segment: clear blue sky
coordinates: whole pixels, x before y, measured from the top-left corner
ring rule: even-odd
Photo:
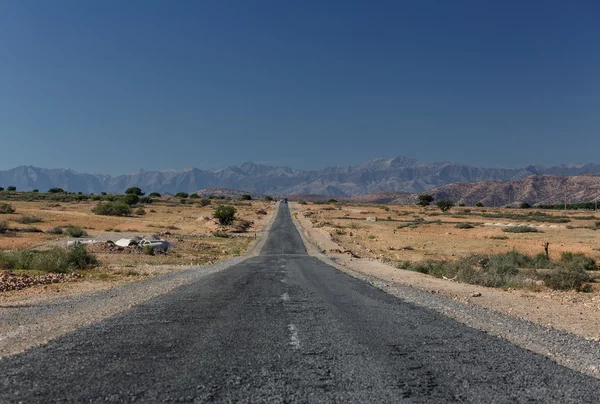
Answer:
[[[0,170],[20,165],[71,168],[82,172],[125,173],[140,167],[151,169],[195,167],[217,168],[249,161],[303,168],[354,164],[378,157],[405,155],[427,161],[452,161],[492,167],[513,167],[521,165],[600,162],[600,1],[484,1],[346,1],[225,1],[0,0]]]

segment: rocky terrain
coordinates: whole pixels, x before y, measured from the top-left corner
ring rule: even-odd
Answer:
[[[85,174],[66,169],[51,169],[23,166],[0,172],[0,186],[5,187],[12,185],[21,190],[39,189],[43,191],[53,187],[59,187],[72,192],[98,193],[102,192],[121,193],[128,187],[137,186],[149,192],[176,193],[181,191],[190,192],[208,188],[229,188],[254,194],[289,195],[321,195],[346,197],[392,191],[411,193],[418,193],[448,184],[460,182],[513,181],[534,175],[577,176],[588,174],[600,174],[600,164],[576,165],[562,165],[549,167],[531,166],[516,169],[484,168],[455,163],[441,162],[429,164],[405,157],[376,159],[356,166],[332,167],[314,171],[306,171],[283,167],[276,167],[250,163],[214,170],[202,170],[195,168],[180,170],[148,171],[141,169],[127,175],[113,176],[98,174]]]

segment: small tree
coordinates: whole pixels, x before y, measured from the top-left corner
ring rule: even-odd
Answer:
[[[128,205],[131,206],[137,204],[140,200],[139,196],[134,194],[126,194],[123,198],[123,202]]]
[[[175,196],[175,197],[182,198],[188,198],[189,196],[189,194],[185,192],[178,192]]]
[[[332,204],[333,203],[337,203],[338,201],[334,199],[330,199],[329,198],[328,203]]]
[[[270,196],[265,196],[264,200],[265,199],[267,201],[273,201],[274,199]]]
[[[444,212],[448,211],[454,206],[454,202],[450,200],[441,200],[436,203],[437,207]]]
[[[236,210],[233,206],[227,205],[221,205],[216,208],[214,215],[213,214],[214,218],[218,219],[221,225],[228,225],[232,223],[235,219]]]
[[[249,194],[245,194],[243,195],[242,195],[240,199],[243,200],[252,200],[252,196]]]
[[[145,193],[138,187],[129,187],[125,192],[125,194],[130,195],[143,196]]]
[[[61,188],[55,187],[50,189],[49,188],[48,193],[62,193],[66,192]]]
[[[193,193],[189,195],[189,198],[192,199],[198,199],[200,198],[198,194],[194,193]]]
[[[18,189],[14,186],[8,186],[7,189],[7,191],[15,191]]]
[[[434,198],[432,195],[424,194],[422,194],[418,196],[419,200],[418,205],[424,206],[428,206],[429,205],[433,202]]]
[[[153,192],[149,194],[149,197],[161,197],[161,194],[156,192]]]
[[[211,200],[207,198],[204,198],[200,200],[200,205],[204,207],[205,206],[207,206],[211,204]]]
[[[520,208],[523,209],[527,209],[531,208],[531,205],[530,204],[526,202],[523,202],[520,204]]]
[[[39,193],[39,189],[34,189],[33,188],[32,193]]]
[[[484,206],[482,202],[478,202],[474,205],[477,207],[482,207]]]
[[[4,191],[5,189],[2,187],[0,187],[0,191]]]

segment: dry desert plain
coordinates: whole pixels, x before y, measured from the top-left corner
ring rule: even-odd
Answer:
[[[99,259],[100,265],[96,268],[76,271],[80,276],[68,282],[54,285],[34,287],[36,293],[41,293],[45,290],[61,291],[104,288],[112,284],[136,280],[161,273],[176,270],[178,266],[200,265],[215,262],[245,253],[254,241],[256,231],[260,231],[273,209],[273,203],[266,201],[242,201],[212,200],[210,205],[202,207],[198,200],[188,199],[182,204],[180,198],[163,198],[143,206],[144,214],[134,214],[125,217],[105,216],[94,214],[91,209],[99,203],[92,201],[70,202],[38,201],[0,201],[4,203],[8,202],[15,209],[14,213],[0,215],[0,221],[10,230],[0,235],[0,251],[27,250],[42,250],[54,248],[66,248],[68,240],[98,240],[102,243],[89,245],[85,248]],[[116,241],[122,238],[152,236],[166,239],[172,245],[167,253],[145,254],[141,249],[131,248],[120,249],[108,246],[105,242],[109,240]],[[236,217],[252,224],[245,232],[237,233],[235,226],[220,226],[212,216],[215,207],[221,204],[232,204],[236,210]],[[65,229],[70,226],[79,227],[86,232],[87,236],[75,238],[65,234],[51,234],[50,230],[56,227]],[[13,290],[0,293],[0,299],[33,292]],[[21,223],[23,217],[33,217],[40,220],[26,225]],[[39,272],[12,270],[16,274],[43,275]],[[227,233],[229,237],[216,237],[220,230]],[[32,228],[40,231],[13,231]]]
[[[549,243],[550,258],[558,263],[565,252],[580,253],[597,261],[600,256],[600,233],[595,228],[600,216],[591,211],[558,211],[552,210],[456,207],[443,214],[436,206],[421,207],[414,205],[308,204],[293,203],[298,225],[306,231],[308,237],[320,250],[334,259],[340,269],[372,282],[390,293],[394,292],[394,284],[402,284],[515,316],[548,327],[575,333],[589,339],[600,340],[600,271],[586,271],[591,279],[583,284],[587,293],[570,290],[553,290],[538,280],[518,285],[508,285],[494,288],[465,283],[452,278],[447,279],[404,269],[414,267],[415,263],[431,261],[457,262],[475,254],[484,256],[514,251],[532,256],[544,253],[544,243]],[[538,232],[510,233],[503,230],[518,225],[535,226]],[[467,228],[456,228],[461,223],[468,223],[473,227],[460,225]],[[366,218],[378,218],[372,222]]]

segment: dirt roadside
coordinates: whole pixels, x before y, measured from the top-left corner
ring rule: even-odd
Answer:
[[[267,239],[270,228],[279,210],[275,208],[270,213],[265,225],[257,233],[257,239],[245,255],[202,266],[142,266],[147,271],[155,271],[152,277],[133,282],[124,283],[106,282],[82,282],[33,287],[0,295],[0,358],[19,353],[37,345],[41,345],[78,328],[98,322],[157,296],[167,293],[179,286],[196,281],[212,273],[223,270],[259,253]]]

